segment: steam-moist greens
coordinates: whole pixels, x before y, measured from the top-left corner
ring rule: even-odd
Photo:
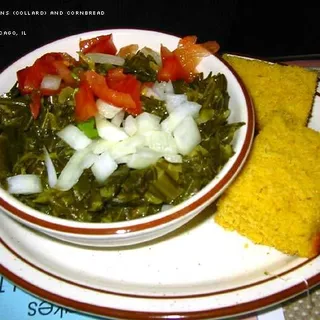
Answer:
[[[223,74],[209,75],[198,74],[191,82],[180,80],[172,81],[175,94],[185,94],[189,99],[202,105],[196,121],[201,135],[201,142],[189,153],[182,157],[182,162],[175,163],[169,162],[162,157],[154,164],[142,169],[132,169],[125,163],[120,163],[115,171],[104,182],[98,182],[89,167],[85,169],[77,182],[71,189],[64,191],[49,186],[44,150],[47,149],[58,176],[76,151],[56,135],[69,124],[74,124],[94,141],[99,138],[94,117],[80,123],[75,117],[75,94],[78,88],[67,86],[56,94],[42,96],[39,116],[35,119],[29,109],[30,95],[21,95],[16,83],[11,90],[0,98],[0,156],[0,179],[2,187],[7,188],[7,177],[23,174],[35,174],[41,177],[43,191],[35,194],[14,195],[20,200],[31,207],[50,215],[66,219],[89,222],[111,222],[135,219],[160,212],[164,204],[174,205],[183,201],[195,194],[213,179],[233,154],[232,140],[236,130],[244,123],[235,123],[229,124],[227,120],[230,113],[226,79]],[[150,56],[147,60],[139,51],[126,61],[126,73],[139,74],[143,82],[155,82],[155,74],[150,68],[155,62]],[[163,120],[168,117],[165,100],[142,92],[141,98],[142,110],[155,115]],[[81,70],[89,70],[89,63],[82,61],[82,65],[74,67],[73,73],[77,76]],[[115,67],[109,65],[93,64],[95,70],[109,70]],[[125,112],[124,119],[130,115]]]

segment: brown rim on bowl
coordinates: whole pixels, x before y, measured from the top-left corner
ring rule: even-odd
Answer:
[[[255,126],[255,112],[253,103],[249,94],[242,80],[231,66],[222,58],[216,55],[214,56],[225,65],[237,80],[240,86],[245,98],[247,110],[247,129],[244,142],[239,153],[238,157],[235,161],[232,166],[222,179],[211,189],[201,197],[187,206],[169,215],[147,222],[140,222],[137,218],[137,223],[126,227],[109,227],[93,228],[68,226],[44,220],[33,216],[17,208],[1,197],[0,198],[0,205],[16,217],[32,224],[58,232],[65,232],[73,234],[96,235],[109,235],[116,234],[120,230],[124,233],[136,232],[156,227],[164,223],[172,221],[188,213],[192,210],[210,200],[215,195],[222,191],[232,180],[233,176],[241,169],[250,150],[254,134]]]

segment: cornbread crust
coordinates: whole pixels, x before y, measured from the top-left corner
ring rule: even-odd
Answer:
[[[315,90],[317,85],[317,72],[305,69],[301,67],[292,65],[288,66],[255,59],[251,59],[227,54],[221,55],[234,69],[242,79],[248,90],[254,103],[256,111],[256,127],[259,131],[268,123],[275,113],[281,112],[283,117],[288,121],[300,126],[306,126],[309,118],[314,99]]]
[[[305,257],[312,257],[320,253],[320,133],[306,127],[298,127],[286,121],[280,116],[276,116],[260,132],[254,141],[251,153],[248,160],[243,169],[235,181],[225,192],[217,202],[217,211],[214,218],[217,223],[226,229],[236,231],[256,243],[271,246],[287,254]]]

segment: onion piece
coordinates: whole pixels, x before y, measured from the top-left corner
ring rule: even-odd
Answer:
[[[160,117],[150,113],[146,112],[143,112],[140,114],[135,118],[137,127],[137,133],[140,134],[145,134],[150,131],[157,130],[161,130],[160,123],[161,119]]]
[[[71,189],[78,181],[84,170],[89,167],[88,162],[86,158],[89,154],[91,157],[91,151],[89,147],[84,149],[76,151],[69,160],[66,165],[61,172],[56,183],[55,188],[59,190],[66,191]]]
[[[165,156],[164,154],[164,159],[169,162],[172,163],[182,163],[183,161],[182,156],[179,154],[166,154]]]
[[[107,151],[98,156],[91,168],[91,170],[96,179],[99,183],[102,183],[117,169],[118,165],[115,161],[110,155]]]
[[[76,150],[80,150],[86,148],[93,141],[89,138],[77,127],[74,125],[70,124],[56,134],[58,136],[74,149]]]
[[[197,117],[201,108],[201,105],[195,102],[188,101],[181,104],[174,109],[169,115],[166,119],[161,122],[161,126],[163,131],[172,132],[184,119],[184,118],[188,116],[192,116],[193,118]]]
[[[174,207],[173,205],[167,204],[163,204],[161,208],[161,212],[162,211],[168,210]]]
[[[97,139],[97,140],[93,142],[90,146],[91,149],[93,153],[94,154],[98,155],[104,152],[109,150],[113,145],[118,144],[115,142],[113,142],[102,139]]]
[[[127,166],[130,168],[137,169],[142,169],[154,164],[160,159],[162,155],[161,154],[146,147],[142,147],[144,148],[139,148],[136,153],[132,154],[127,162]]]
[[[96,104],[99,114],[108,119],[111,119],[117,114],[124,109],[115,106],[113,105],[108,103],[101,99],[97,99]]]
[[[131,137],[130,137],[111,146],[109,150],[112,157],[112,158],[116,160],[121,157],[135,153],[137,150],[137,148],[143,147],[145,144],[145,137],[140,135],[135,135]]]
[[[125,59],[119,56],[102,53],[87,53],[86,56],[87,57],[93,61],[94,63],[109,64],[120,66],[124,65]]]
[[[176,143],[171,133],[166,132],[162,131],[151,131],[146,137],[146,145],[151,149],[157,152],[164,154],[177,154],[177,148]]]
[[[43,191],[41,180],[39,176],[32,174],[22,174],[10,177],[7,178],[8,188],[8,192],[12,194],[22,194],[26,195],[30,194],[39,193]]]
[[[194,147],[198,145],[201,141],[201,137],[198,126],[192,116],[188,115],[190,116],[185,117],[183,121],[179,124],[173,132],[173,134],[178,150],[179,154],[186,155],[192,151]]]
[[[52,188],[56,185],[57,181],[57,174],[53,163],[47,150],[45,146],[43,147],[45,158],[45,163],[47,171],[48,181],[49,186]]]
[[[131,115],[128,115],[124,121],[124,123],[123,127],[125,131],[129,136],[133,136],[137,131],[137,123],[135,118]]]
[[[165,96],[166,108],[169,114],[174,111],[177,107],[183,103],[188,101],[187,98],[188,97],[184,94],[166,94]]]
[[[127,138],[128,138],[128,136],[123,129],[115,125],[106,119],[105,119],[100,116],[96,116],[96,125],[99,136],[104,139],[109,141],[113,141],[115,142],[123,140]]]
[[[40,88],[43,89],[53,90],[54,91],[59,89],[60,88],[61,80],[62,80],[60,76],[56,75],[52,75],[48,74],[44,76],[40,85]]]
[[[125,115],[125,111],[123,109],[118,113],[111,119],[111,123],[117,126],[118,127],[120,127],[123,121]]]

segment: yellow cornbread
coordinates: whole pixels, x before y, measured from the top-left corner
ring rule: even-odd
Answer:
[[[285,121],[279,116],[275,116],[260,132],[254,141],[252,151],[246,164],[234,183],[229,187],[217,202],[217,211],[214,218],[217,223],[227,229],[236,231],[250,239],[256,243],[271,246],[287,254],[305,257],[311,257],[320,253],[320,133],[309,128],[295,126]]]
[[[308,119],[313,102],[315,90],[317,83],[317,72],[308,70],[298,66],[287,66],[278,64],[274,64],[259,60],[224,54],[222,57],[232,66],[242,79],[248,90],[254,103],[256,111],[256,127],[259,131],[269,122],[274,113],[280,112],[284,118],[303,127],[307,124]]]

